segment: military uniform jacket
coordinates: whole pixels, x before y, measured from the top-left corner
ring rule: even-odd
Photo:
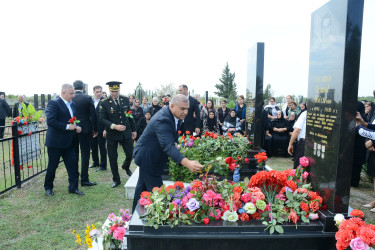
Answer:
[[[118,100],[120,108],[111,97],[102,100],[100,104],[99,113],[99,120],[105,127],[107,131],[107,136],[106,136],[108,140],[121,141],[125,139],[131,139],[131,132],[136,132],[136,127],[135,123],[134,118],[127,117],[126,115],[130,110],[129,99],[123,96],[119,96]],[[118,125],[122,125],[126,126],[125,131],[121,131],[115,130],[110,128],[112,124]]]

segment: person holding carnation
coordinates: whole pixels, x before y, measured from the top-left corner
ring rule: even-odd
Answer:
[[[183,95],[179,94],[174,96],[169,106],[160,110],[153,116],[136,145],[133,152],[135,162],[139,167],[139,176],[135,192],[132,211],[134,212],[142,191],[147,191],[151,192],[154,187],[161,187],[163,183],[161,175],[164,169],[166,168],[169,157],[177,163],[187,167],[190,171],[195,173],[200,171],[204,167],[198,162],[187,159],[176,147],[178,140],[178,132],[181,128],[182,119],[184,121],[189,109],[189,99]]]

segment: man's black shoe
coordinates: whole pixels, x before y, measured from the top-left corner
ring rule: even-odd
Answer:
[[[126,172],[129,177],[132,175],[132,171],[129,169],[125,169]]]
[[[46,195],[49,196],[54,196],[54,192],[51,190],[46,190]]]
[[[93,164],[88,167],[90,168],[94,168],[99,166],[97,164]]]
[[[95,170],[95,172],[104,171],[108,169],[106,168],[99,167],[99,168]]]
[[[77,189],[73,191],[69,191],[69,193],[73,194],[82,195],[86,195],[84,193]]]
[[[96,182],[92,182],[88,181],[89,182],[81,182],[81,186],[93,186],[98,184]]]
[[[112,187],[110,188],[115,188],[121,184],[121,182],[113,182]]]

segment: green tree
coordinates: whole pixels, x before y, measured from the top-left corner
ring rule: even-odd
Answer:
[[[218,91],[214,93],[220,97],[226,98],[228,101],[231,100],[235,100],[237,96],[236,83],[234,82],[235,76],[235,72],[231,73],[229,67],[228,62],[227,62],[225,67],[222,72],[222,77],[218,80],[222,83],[216,84],[215,87]]]
[[[271,88],[271,84],[267,84],[267,85],[264,91],[263,98],[264,100],[268,100],[271,96],[272,98],[274,94],[274,92]]]
[[[161,97],[167,94],[170,94],[172,97],[177,94],[178,90],[173,83],[168,83],[170,84],[161,84],[160,87],[155,89],[154,91],[154,95],[158,97]]]

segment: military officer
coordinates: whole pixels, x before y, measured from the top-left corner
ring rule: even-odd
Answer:
[[[112,81],[105,84],[109,85],[110,97],[102,100],[99,112],[99,121],[106,127],[107,149],[110,165],[113,177],[113,183],[112,188],[114,188],[121,184],[117,160],[118,158],[117,147],[119,143],[125,152],[126,158],[122,166],[122,167],[130,177],[132,173],[129,168],[132,160],[133,142],[137,135],[135,122],[132,116],[128,113],[130,110],[129,98],[119,95],[120,87],[121,82]]]

